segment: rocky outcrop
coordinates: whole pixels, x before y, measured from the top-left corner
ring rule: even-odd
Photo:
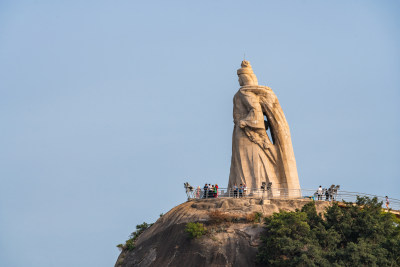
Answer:
[[[116,267],[149,266],[197,266],[256,266],[255,259],[263,227],[262,223],[254,222],[255,213],[261,213],[266,217],[280,210],[293,211],[300,208],[311,200],[299,199],[281,200],[277,199],[265,201],[262,205],[259,198],[218,199],[194,200],[186,202],[175,207],[159,219],[136,240],[135,249],[130,251],[126,250],[122,251],[115,265]],[[188,222],[200,222],[206,225],[209,233],[197,239],[190,239],[188,235],[184,230]],[[330,204],[327,202],[316,202],[317,212],[321,212]],[[215,216],[230,219],[225,221],[216,221]]]

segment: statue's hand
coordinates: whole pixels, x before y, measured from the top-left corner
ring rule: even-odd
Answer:
[[[246,124],[242,119],[239,123],[239,127],[242,128],[243,128],[247,125]]]

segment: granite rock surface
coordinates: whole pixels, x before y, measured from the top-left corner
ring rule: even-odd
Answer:
[[[137,239],[135,249],[131,251],[123,250],[119,256],[115,266],[119,267],[148,266],[229,266],[257,266],[255,260],[260,239],[260,235],[263,231],[262,223],[253,221],[255,213],[261,213],[265,216],[269,216],[280,210],[291,211],[299,209],[311,200],[303,199],[281,199],[265,200],[262,205],[259,198],[234,198],[217,199],[192,200],[176,206],[158,220]],[[201,222],[207,227],[208,234],[196,239],[191,239],[185,231],[186,224],[190,222]],[[231,218],[233,222],[215,222],[215,214]],[[316,202],[317,211],[322,212],[330,203],[329,202]]]

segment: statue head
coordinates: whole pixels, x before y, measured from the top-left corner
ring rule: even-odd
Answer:
[[[239,82],[240,86],[253,85],[258,85],[258,81],[253,71],[249,61],[243,60],[241,64],[241,68],[237,70],[237,74],[239,78]]]

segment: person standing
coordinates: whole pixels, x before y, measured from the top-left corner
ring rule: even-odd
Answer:
[[[385,201],[386,207],[389,211],[389,200],[388,196],[385,196]]]
[[[199,185],[196,190],[196,198],[199,199],[200,197],[201,189]]]
[[[214,189],[214,197],[217,198],[218,196],[218,187],[219,189],[218,184],[215,184]]]
[[[234,198],[237,198],[238,194],[238,188],[236,184],[235,183],[233,188],[234,190]]]
[[[208,186],[206,183],[203,189],[204,189],[204,191],[203,198],[207,198],[208,194]]]
[[[323,190],[321,185],[320,185],[317,191],[318,196],[318,200],[322,200]]]

